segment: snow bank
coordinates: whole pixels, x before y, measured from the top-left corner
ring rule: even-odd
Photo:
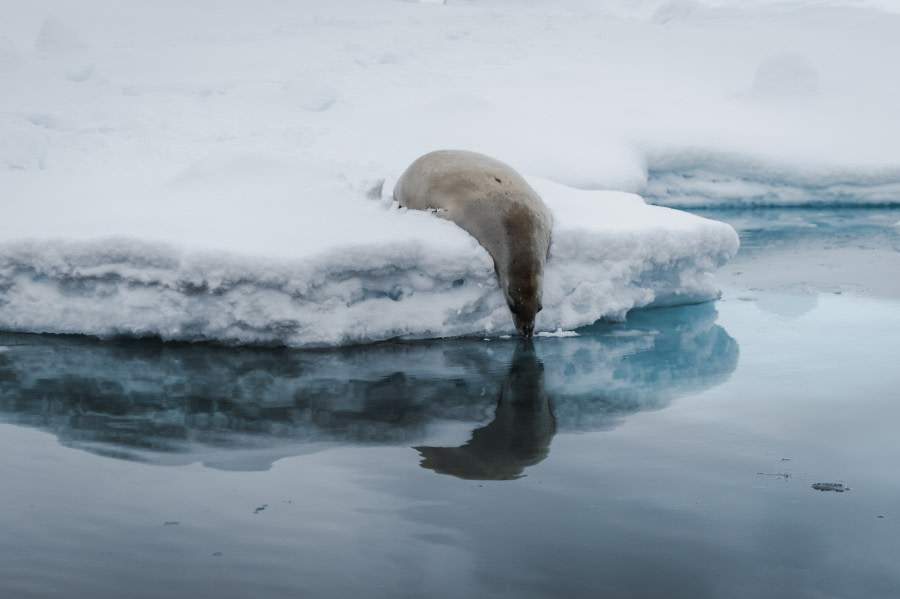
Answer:
[[[436,337],[511,333],[514,329],[486,251],[456,225],[423,212],[398,209],[389,197],[381,197],[378,181],[342,182],[331,164],[310,165],[261,156],[225,156],[195,164],[159,189],[127,198],[110,189],[105,197],[74,202],[81,209],[91,204],[90,214],[68,210],[71,198],[61,189],[49,190],[0,226],[0,329],[9,331],[162,337],[166,339],[314,346],[339,345],[398,337]],[[622,319],[628,309],[706,300],[717,294],[709,273],[737,252],[737,236],[730,226],[661,207],[647,206],[639,197],[618,192],[585,192],[538,179],[533,182],[554,213],[553,249],[547,265],[541,330],[578,327],[603,318]]]
[[[223,6],[207,0],[159,8],[152,0],[70,2],[35,0],[6,13],[0,25],[0,202],[32,200],[9,193],[21,176],[68,178],[73,185],[107,171],[148,173],[155,182],[216,151],[277,151],[376,166],[385,172],[435,147],[463,147],[503,156],[522,171],[574,187],[636,192],[659,204],[707,204],[836,202],[897,203],[900,156],[900,78],[887,76],[900,51],[900,3],[895,0],[752,1],[570,0],[555,2],[492,0],[440,3],[358,0],[293,2],[278,0]]]

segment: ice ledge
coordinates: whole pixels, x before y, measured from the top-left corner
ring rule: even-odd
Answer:
[[[248,254],[223,245],[220,249],[159,241],[149,236],[0,240],[0,330],[45,333],[75,333],[102,336],[153,336],[168,340],[301,346],[333,346],[369,342],[396,337],[439,337],[512,333],[512,322],[497,286],[489,257],[466,233],[449,223],[411,211],[370,207],[377,203],[357,195],[336,203],[338,212],[355,205],[373,227],[386,226],[392,234],[358,244],[348,239],[319,245],[319,252]],[[582,191],[534,178],[533,183],[554,214],[553,246],[546,270],[543,312],[538,316],[538,331],[576,328],[602,319],[621,319],[630,309],[710,300],[718,293],[710,274],[738,251],[738,237],[729,225],[663,207],[646,205],[639,196],[616,192]],[[306,227],[334,228],[332,217],[319,215],[321,222],[307,223]],[[432,241],[421,229],[436,231]],[[396,231],[418,230],[406,237]]]

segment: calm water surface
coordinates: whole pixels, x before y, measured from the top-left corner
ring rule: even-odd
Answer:
[[[796,597],[900,597],[900,360],[900,210],[793,210],[705,212],[740,228],[742,254],[719,273],[724,297],[715,303],[632,313],[624,324],[596,324],[569,338],[397,342],[337,351],[311,352],[0,334],[0,597],[668,597]]]

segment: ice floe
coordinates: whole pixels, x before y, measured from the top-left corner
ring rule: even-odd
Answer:
[[[346,344],[398,337],[432,337],[510,333],[513,326],[486,251],[458,226],[424,212],[399,209],[390,197],[372,196],[369,182],[350,183],[301,165],[255,164],[244,156],[240,177],[231,182],[232,160],[202,163],[171,188],[112,202],[107,198],[93,206],[104,215],[85,219],[67,209],[69,196],[50,194],[5,222],[4,230],[21,238],[0,243],[0,329],[23,332],[82,333],[103,336],[157,336],[163,339],[317,346]],[[709,300],[718,293],[709,274],[737,251],[737,235],[730,226],[679,211],[645,204],[640,197],[626,193],[577,190],[535,178],[532,182],[554,213],[553,243],[545,274],[544,307],[537,325],[542,332],[584,326],[601,318],[620,319],[632,308]],[[185,186],[189,189],[191,209],[183,209]],[[256,186],[266,192],[257,197],[251,190]],[[266,184],[270,177],[287,185]]]

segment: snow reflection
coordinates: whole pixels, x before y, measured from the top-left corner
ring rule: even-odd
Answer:
[[[1,419],[53,432],[64,445],[116,458],[171,465],[201,462],[210,467],[229,470],[266,470],[278,459],[345,445],[415,446],[423,457],[423,466],[464,478],[514,478],[546,456],[556,431],[614,429],[628,414],[665,407],[674,399],[724,382],[738,364],[738,344],[715,322],[717,314],[712,303],[634,313],[626,323],[598,324],[581,330],[578,337],[540,339],[533,342],[466,339],[397,342],[325,351],[227,347],[0,334],[0,405]]]

